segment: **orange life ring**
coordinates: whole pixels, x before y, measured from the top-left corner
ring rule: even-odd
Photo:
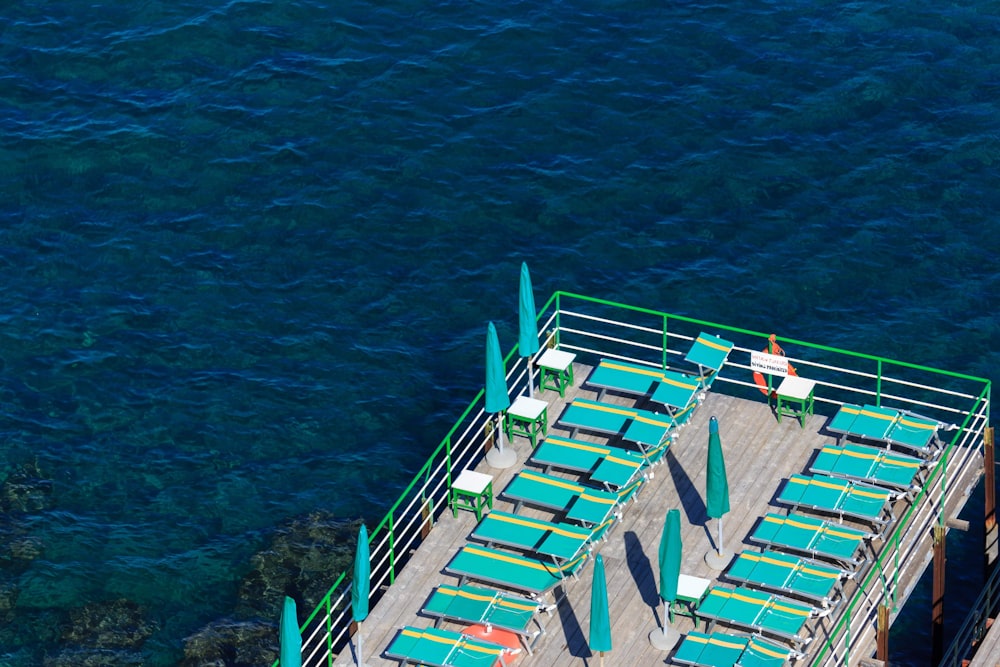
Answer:
[[[769,338],[769,345],[762,350],[763,353],[785,356],[784,350],[776,343],[776,334],[771,334]],[[768,390],[767,381],[762,373],[758,371],[753,371],[753,378],[754,382],[765,396],[768,396]],[[788,375],[798,376],[793,366],[789,362],[788,367]],[[776,399],[776,391],[772,388],[770,394],[770,399]]]

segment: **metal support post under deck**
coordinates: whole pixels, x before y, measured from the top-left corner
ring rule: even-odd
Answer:
[[[887,605],[883,604],[878,607],[877,617],[876,638],[876,659],[884,665],[888,665],[889,656],[890,609]]]
[[[946,528],[942,525],[935,525],[934,529],[933,552],[933,580],[932,603],[931,654],[931,664],[936,665],[940,663],[943,656],[944,605],[945,585],[945,550]]]

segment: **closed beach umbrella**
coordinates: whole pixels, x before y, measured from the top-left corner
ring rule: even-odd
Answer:
[[[280,644],[279,663],[280,667],[301,667],[301,637],[298,626],[295,601],[290,596],[285,596],[280,622],[279,640]]]
[[[529,359],[526,363],[528,376],[527,380],[529,397],[533,397],[533,384],[530,357],[539,351],[537,316],[530,276],[527,264],[522,262],[520,277],[519,302],[519,340],[518,347],[520,356]]]
[[[491,450],[487,455],[487,462],[492,466],[498,468],[510,467],[516,461],[513,450],[505,451],[503,441],[503,411],[510,407],[510,401],[507,389],[505,364],[501,352],[496,329],[493,323],[489,321],[487,330],[486,345],[486,374],[485,397],[485,412],[492,414],[498,414],[497,425],[497,448]]]
[[[718,519],[718,545],[717,553],[711,553],[705,558],[709,565],[716,569],[722,569],[728,560],[728,556],[724,548],[723,537],[722,516],[730,511],[729,490],[722,447],[718,431],[718,422],[715,416],[710,418],[707,466],[706,491],[706,507],[708,517]]]
[[[604,653],[612,649],[612,640],[607,589],[604,566],[602,557],[599,553],[595,559],[593,571],[589,644],[590,650],[600,652],[602,667],[604,663]]]
[[[672,509],[667,512],[659,547],[659,594],[664,603],[663,616],[663,628],[652,631],[649,637],[653,646],[661,650],[668,650],[675,646],[680,634],[668,625],[670,619],[669,610],[670,606],[677,598],[678,586],[682,557],[682,546],[680,524],[680,514],[678,509]]]
[[[366,619],[369,612],[370,579],[371,575],[370,564],[369,542],[366,528],[363,523],[360,527],[356,549],[351,590],[352,619],[359,625],[356,635],[356,665],[362,665],[362,644],[360,623]]]

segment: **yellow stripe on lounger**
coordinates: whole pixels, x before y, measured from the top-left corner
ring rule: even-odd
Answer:
[[[870,411],[862,409],[859,413],[866,416],[884,420],[894,421],[899,415],[888,415],[880,413]]]
[[[656,420],[646,417],[640,416],[636,411],[603,404],[597,405],[591,403],[581,404],[578,406],[590,409],[628,416],[640,422],[666,427],[671,427],[671,421]]]
[[[773,598],[765,601],[735,592],[724,591],[717,589],[712,589],[711,594],[733,599],[757,605],[768,606],[774,609],[798,615],[809,615],[811,611],[788,607],[775,602]]]
[[[662,377],[662,374],[658,371],[652,368],[648,369],[638,368],[631,366],[626,366],[612,362],[605,362],[599,365],[603,367],[637,374],[654,376],[655,377]]]
[[[523,603],[502,598],[496,599],[501,594],[491,595],[480,594],[465,590],[453,589],[438,589],[442,594],[462,597],[467,599],[485,602],[497,602],[499,606],[511,608],[524,611],[532,611],[537,609],[538,605],[534,603]]]
[[[530,479],[548,485],[566,489],[580,493],[581,497],[595,502],[607,504],[615,504],[615,500],[611,498],[598,497],[587,493],[584,487],[567,482],[545,477],[538,476],[529,472],[522,471],[520,475],[524,478]]]
[[[819,530],[824,533],[839,537],[851,539],[856,539],[860,536],[853,534],[840,532],[827,526],[817,526],[799,522],[793,520],[770,516],[764,518],[765,521],[775,522],[809,530]]]
[[[469,637],[466,635],[461,635],[460,638],[455,639],[433,635],[426,633],[421,633],[421,638],[439,643],[457,646],[460,642],[464,645],[463,650],[471,649],[479,652],[499,655],[506,649],[502,648],[494,648],[476,644],[465,644],[465,642]]]
[[[800,478],[793,478],[789,481],[796,483],[810,485],[842,491],[852,494],[859,495],[864,497],[881,498],[885,497],[884,493],[866,491],[846,484],[838,484],[816,480],[807,480]]]
[[[581,538],[582,536],[578,533],[566,530],[552,524],[533,520],[520,517],[504,515],[497,513],[486,516],[492,516],[494,520],[551,531],[552,532],[561,535],[574,538]]]
[[[725,648],[739,649],[744,648],[745,645],[741,643],[735,643],[722,640],[715,637],[711,637],[706,640],[706,643],[721,646]]]
[[[723,351],[728,351],[730,348],[714,341],[703,338],[700,335],[697,339],[697,342],[701,343],[710,347]]]
[[[556,436],[550,436],[544,441],[549,443],[556,444],[563,447],[601,454],[607,454],[611,452],[608,448],[595,445],[590,445],[576,442],[566,441]]]
[[[900,423],[906,426],[920,429],[931,430],[936,430],[938,424],[929,424],[925,422],[916,422],[908,419],[904,417],[900,418]]]
[[[871,460],[883,460],[892,465],[904,467],[919,467],[921,462],[909,461],[904,461],[897,459],[891,459],[881,454],[872,454],[845,450],[841,451],[836,451],[841,448],[831,447],[833,448],[824,448],[824,451],[835,451],[838,455],[841,454],[852,457]]]
[[[781,659],[787,659],[788,655],[787,652],[783,653],[767,648],[756,642],[754,638],[751,637],[750,642],[753,646],[754,649],[769,656]]]

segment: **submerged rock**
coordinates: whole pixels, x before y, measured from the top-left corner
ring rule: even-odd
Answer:
[[[70,610],[69,619],[62,629],[61,637],[64,642],[81,647],[101,649],[139,649],[145,641],[156,629],[156,624],[146,620],[142,611],[136,603],[125,599],[89,604],[83,607]]]
[[[251,558],[251,570],[242,582],[239,593],[238,616],[277,619],[284,594],[296,599],[300,618],[305,618],[316,606],[333,584],[336,576],[352,567],[360,520],[339,519],[327,513],[317,512],[293,520],[290,524],[277,529],[269,545]]]
[[[258,621],[240,621],[220,620],[208,626],[184,640],[184,657],[178,667],[258,667],[271,665],[278,657],[278,634],[277,621],[270,623]]]
[[[52,656],[46,656],[43,662],[44,667],[141,667],[145,664],[142,654],[137,652],[90,648],[73,648],[63,650]]]
[[[6,512],[34,512],[49,508],[53,487],[52,481],[45,478],[35,463],[20,466],[9,475],[0,486],[0,509]]]

